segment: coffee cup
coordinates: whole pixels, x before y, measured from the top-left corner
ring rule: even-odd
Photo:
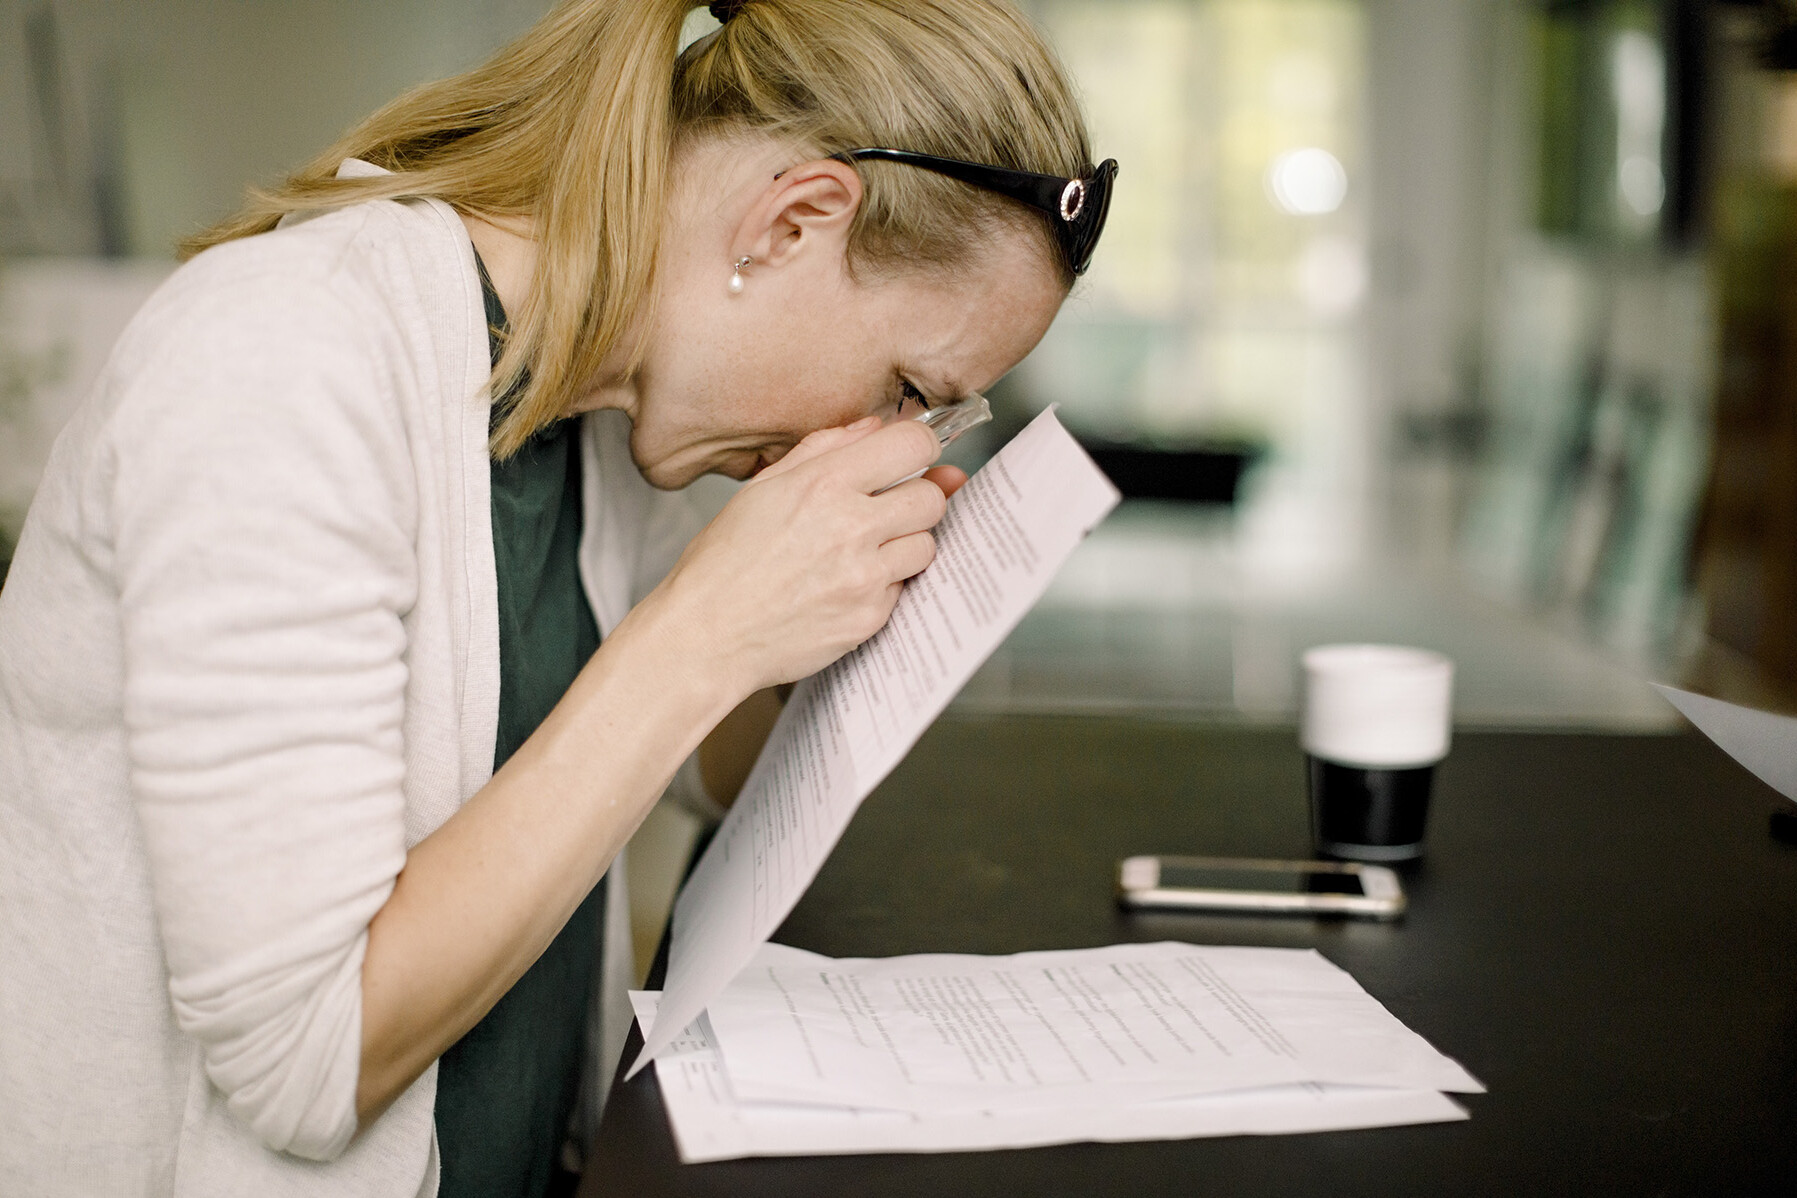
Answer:
[[[1320,855],[1367,861],[1401,861],[1421,856],[1435,765],[1446,756],[1450,742],[1453,663],[1445,655],[1422,649],[1390,645],[1342,644],[1315,647],[1303,653],[1304,693],[1301,742],[1307,761],[1314,847]]]

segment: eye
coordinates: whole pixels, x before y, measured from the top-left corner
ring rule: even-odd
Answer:
[[[901,399],[899,412],[901,416],[914,416],[931,408],[928,398],[909,380],[901,379]],[[908,410],[906,405],[914,405],[914,409]]]

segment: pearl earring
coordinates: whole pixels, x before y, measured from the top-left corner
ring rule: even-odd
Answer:
[[[739,295],[744,291],[745,282],[741,272],[743,268],[752,262],[752,257],[744,256],[734,264],[733,272],[728,284],[728,290],[733,295]]]

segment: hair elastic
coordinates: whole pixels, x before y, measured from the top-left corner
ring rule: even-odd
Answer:
[[[741,10],[746,4],[748,0],[714,0],[708,6],[710,14],[721,23],[727,22]]]

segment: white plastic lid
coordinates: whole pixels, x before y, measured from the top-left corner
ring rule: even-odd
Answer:
[[[1302,659],[1305,680],[1301,743],[1306,753],[1335,763],[1362,768],[1410,768],[1431,764],[1445,757],[1449,747],[1453,661],[1438,653],[1410,647],[1364,644],[1318,646],[1304,652]]]

